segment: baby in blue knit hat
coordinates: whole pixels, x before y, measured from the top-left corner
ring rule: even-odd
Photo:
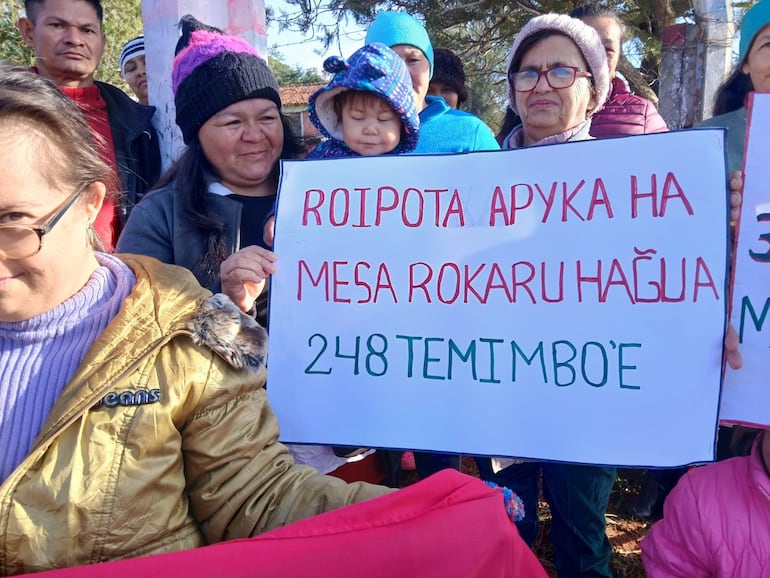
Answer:
[[[391,48],[376,42],[363,46],[346,61],[338,57],[329,57],[324,63],[324,69],[334,75],[329,84],[315,91],[310,97],[308,107],[310,120],[328,140],[322,142],[308,155],[307,159],[325,159],[407,153],[413,151],[418,143],[420,120],[415,106],[411,78],[402,59]],[[272,246],[274,236],[275,207],[264,223],[264,242]]]
[[[308,107],[311,121],[328,140],[321,143],[308,155],[308,159],[346,158],[358,156],[373,156],[385,154],[402,154],[415,150],[419,136],[419,118],[414,102],[410,76],[401,58],[392,50],[383,44],[373,43],[360,48],[346,61],[337,57],[330,57],[324,63],[324,69],[335,75],[329,84],[311,95]]]
[[[414,101],[411,78],[401,57],[386,45],[372,42],[355,51],[347,62],[337,57],[329,57],[324,63],[324,70],[335,75],[328,85],[319,89],[310,96],[308,107],[310,120],[328,140],[321,143],[308,155],[307,159],[327,159],[409,153],[416,148],[419,136],[419,117]],[[353,458],[364,453],[367,449],[351,446],[334,446],[333,451],[338,457]]]

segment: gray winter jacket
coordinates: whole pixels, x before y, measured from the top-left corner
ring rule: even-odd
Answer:
[[[172,183],[147,194],[133,210],[119,239],[116,251],[120,253],[130,253],[151,256],[165,263],[179,265],[191,271],[202,286],[215,293],[221,290],[218,267],[209,267],[203,262],[208,249],[208,235],[192,223],[183,206],[175,185]],[[211,214],[225,223],[226,252],[230,254],[240,249],[240,235],[242,204],[225,197],[207,193],[205,203]]]

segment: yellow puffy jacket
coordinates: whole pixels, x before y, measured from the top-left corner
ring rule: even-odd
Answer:
[[[203,290],[188,271],[144,257],[122,256],[137,276],[136,284],[117,315],[92,347],[54,406],[29,455],[0,487],[0,575],[9,575],[192,548],[219,541],[250,536],[322,512],[389,492],[387,488],[360,483],[350,485],[294,463],[278,440],[278,424],[266,400],[264,363],[266,336],[263,329],[239,311],[226,297]]]

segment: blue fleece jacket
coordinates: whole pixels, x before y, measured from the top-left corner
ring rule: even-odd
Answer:
[[[442,97],[426,96],[426,107],[419,113],[420,121],[420,129],[419,140],[414,153],[452,153],[488,150],[499,150],[499,146],[488,126],[477,117],[469,113],[451,108]]]

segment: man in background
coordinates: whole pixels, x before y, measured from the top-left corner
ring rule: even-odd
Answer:
[[[53,82],[77,104],[86,117],[92,130],[104,146],[99,148],[104,159],[114,170],[120,190],[111,190],[93,226],[105,249],[110,250],[114,247],[122,224],[128,216],[130,210],[155,181],[160,174],[160,154],[157,134],[151,124],[154,108],[136,103],[117,87],[94,80],[94,75],[101,61],[107,39],[102,31],[103,11],[100,0],[25,0],[25,17],[19,18],[18,27],[24,41],[35,53],[35,71]]]

